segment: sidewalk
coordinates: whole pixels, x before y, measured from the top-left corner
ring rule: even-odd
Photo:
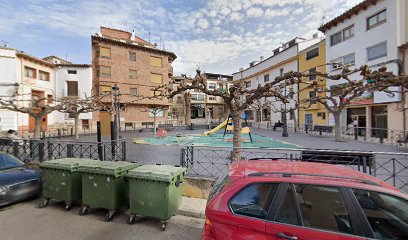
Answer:
[[[186,197],[182,196],[182,202],[179,210],[177,214],[180,215],[191,217],[200,218],[205,218],[205,210],[207,201],[206,199],[194,198]]]

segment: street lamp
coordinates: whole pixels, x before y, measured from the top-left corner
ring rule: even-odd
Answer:
[[[284,96],[285,94],[284,107],[284,124],[282,133],[282,137],[288,137],[289,135],[288,136],[287,121],[287,103],[286,105],[287,93],[286,87],[285,85]]]
[[[120,98],[121,94],[118,86],[116,85],[118,84],[114,84],[114,86],[112,86],[112,90],[114,98],[114,110],[115,114],[114,119],[114,128],[116,132],[116,139],[120,139]]]

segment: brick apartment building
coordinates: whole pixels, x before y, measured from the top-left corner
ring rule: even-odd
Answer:
[[[169,83],[173,73],[172,62],[176,59],[176,55],[171,52],[159,49],[154,45],[136,36],[130,32],[103,27],[100,27],[100,33],[92,34],[92,57],[93,79],[93,88],[96,95],[105,94],[109,97],[102,98],[105,104],[109,105],[112,99],[108,95],[112,92],[112,88],[116,83],[119,88],[121,95],[120,99],[122,111],[120,116],[122,123],[131,124],[136,126],[140,126],[145,122],[153,122],[153,116],[149,109],[159,106],[163,106],[164,111],[156,116],[158,123],[166,123],[168,116],[168,111],[171,104],[166,98],[149,98],[161,94],[152,90],[156,86]],[[99,120],[99,113],[94,113],[94,121]]]

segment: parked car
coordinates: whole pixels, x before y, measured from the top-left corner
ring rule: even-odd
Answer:
[[[319,163],[266,160],[239,161],[232,165],[228,174],[217,179],[209,195],[206,211],[206,220],[202,235],[202,240],[241,240],[245,239],[274,240],[299,240],[303,239],[318,240],[341,240],[382,239],[404,240],[408,239],[408,195],[388,184],[372,176],[345,167]]]
[[[37,171],[27,168],[24,163],[15,157],[9,154],[0,152],[0,207],[13,203],[31,198],[40,195],[41,191],[41,179],[40,175]]]

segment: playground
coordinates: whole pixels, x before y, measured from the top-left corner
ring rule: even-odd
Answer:
[[[134,138],[134,144],[164,145],[178,145],[180,146],[185,145],[208,146],[231,147],[233,146],[233,136],[232,132],[234,127],[231,116],[229,118],[213,129],[200,134],[186,134],[178,133],[174,136],[168,136],[166,131],[162,129],[159,129],[155,137]],[[268,137],[251,133],[245,114],[242,118],[245,124],[242,128],[241,134],[242,142],[242,147],[269,148],[287,148],[294,149],[301,148],[301,146],[296,145],[281,141],[274,140]]]

